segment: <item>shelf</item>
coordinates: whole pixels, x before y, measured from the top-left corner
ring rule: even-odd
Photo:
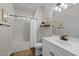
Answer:
[[[50,27],[50,25],[42,25],[39,27]]]
[[[1,26],[5,26],[9,27],[11,25],[5,22],[1,22],[0,24]]]

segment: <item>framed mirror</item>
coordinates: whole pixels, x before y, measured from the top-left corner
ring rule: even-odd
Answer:
[[[4,25],[9,26],[8,21],[8,12],[4,9],[0,9],[0,25]]]

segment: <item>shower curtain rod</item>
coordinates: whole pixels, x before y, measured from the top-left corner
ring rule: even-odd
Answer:
[[[17,17],[23,17],[33,19],[37,20],[39,19],[29,17],[23,16],[15,15],[11,15],[10,13],[10,16]]]

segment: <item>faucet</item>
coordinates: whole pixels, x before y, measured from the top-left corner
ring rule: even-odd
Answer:
[[[68,41],[66,40],[68,40],[67,36],[69,36],[69,32],[68,31],[63,34],[65,35],[61,35],[60,38],[62,40]]]

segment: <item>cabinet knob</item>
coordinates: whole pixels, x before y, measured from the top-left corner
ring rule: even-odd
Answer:
[[[54,53],[50,52],[50,55],[54,56]]]

